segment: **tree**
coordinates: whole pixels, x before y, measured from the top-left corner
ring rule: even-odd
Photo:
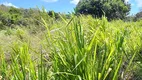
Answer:
[[[21,10],[13,7],[10,7],[9,12],[11,19],[11,24],[13,24],[18,23],[18,22],[21,18],[22,17],[22,13],[19,11]]]
[[[75,11],[78,15],[78,13],[81,14],[86,14],[84,15],[88,14],[92,15],[96,17],[100,18],[105,15],[109,20],[112,19],[116,19],[120,18],[118,19],[123,19],[129,14],[130,8],[130,4],[127,2],[126,4],[125,0],[80,0],[75,9]]]
[[[135,21],[141,20],[142,18],[142,11],[138,12],[135,16]]]

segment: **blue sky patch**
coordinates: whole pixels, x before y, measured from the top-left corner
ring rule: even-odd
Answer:
[[[80,0],[0,0],[0,4],[3,4],[7,6],[13,6],[19,8],[34,8],[38,6],[39,7],[40,7],[44,6],[47,11],[50,10],[54,10],[56,12],[60,12],[64,13],[65,11],[65,13],[72,12],[79,1]],[[142,0],[125,0],[125,2],[127,2],[131,4],[131,8],[130,15],[135,14],[140,11],[140,7],[142,10]]]

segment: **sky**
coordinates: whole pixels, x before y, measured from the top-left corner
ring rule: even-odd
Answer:
[[[12,6],[18,8],[34,8],[38,7],[40,8],[44,6],[44,7],[47,11],[50,10],[55,10],[53,11],[58,12],[65,13],[72,12],[79,1],[80,0],[0,0],[0,4],[3,4],[7,6]],[[124,0],[127,2],[131,4],[131,8],[130,15],[136,14],[136,13],[140,11],[140,7],[142,10],[142,0]]]

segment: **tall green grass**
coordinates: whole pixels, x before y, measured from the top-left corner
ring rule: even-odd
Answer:
[[[140,68],[138,64],[142,65],[141,64],[141,60],[142,60],[141,56],[142,42],[142,26],[140,22],[134,22],[130,23],[128,22],[124,22],[120,20],[110,22],[109,23],[105,17],[101,19],[94,19],[90,16],[83,16],[77,17],[75,16],[70,19],[66,19],[61,16],[61,20],[56,20],[53,18],[49,18],[47,19],[41,18],[41,22],[47,31],[43,31],[44,37],[39,43],[41,44],[40,49],[35,49],[31,46],[30,41],[21,41],[17,42],[11,46],[12,49],[9,54],[10,54],[9,61],[7,61],[6,56],[4,49],[0,48],[0,76],[2,76],[2,79],[25,80],[37,80],[35,79],[42,80],[119,80],[124,79],[128,80],[130,79],[134,79],[136,69]],[[133,65],[137,63],[137,66]]]

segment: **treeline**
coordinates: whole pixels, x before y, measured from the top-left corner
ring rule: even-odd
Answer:
[[[137,13],[132,19],[135,21],[141,20],[142,18],[142,11],[141,11]]]
[[[43,8],[42,10],[38,8],[32,8],[28,9],[20,8],[8,7],[4,5],[0,5],[0,29],[3,29],[7,27],[14,27],[15,25],[22,26],[27,26],[31,25],[38,26],[40,25],[41,17],[44,17],[46,19],[51,18],[55,18],[53,19],[58,20],[62,18],[60,17],[66,18],[66,19],[71,17],[69,16],[71,15],[62,13],[57,13],[53,11],[51,11],[45,12],[47,11]]]
[[[32,8],[28,9],[20,8],[8,7],[4,5],[0,5],[0,29],[3,29],[7,27],[15,27],[15,25],[21,26],[25,26],[34,25],[36,28],[36,26],[40,26],[41,17],[44,17],[44,19],[54,18],[55,20],[66,19],[70,19],[72,12],[71,14],[59,13],[52,11],[46,11],[43,7],[42,9],[36,8]],[[111,4],[108,2],[104,4],[101,3],[104,3],[100,1],[89,2],[85,4],[82,4],[85,2],[81,1],[80,1],[78,5],[76,6],[75,10],[75,14],[77,15],[79,14],[97,16],[101,17],[102,16],[105,14],[105,16],[109,19],[113,19],[111,20],[117,19],[121,19],[122,16],[122,20],[127,21],[137,21],[142,19],[142,11],[141,11],[135,15],[130,16],[126,15],[128,16],[125,15],[128,14],[129,10],[128,12],[121,15],[119,15],[123,12],[122,11],[118,11],[122,9],[117,9],[115,3]],[[126,6],[129,7],[129,5],[125,5],[124,2],[123,3],[125,6],[124,5],[124,9]],[[109,8],[105,7],[107,4]],[[104,6],[104,8],[103,8],[100,6]],[[108,12],[112,11],[111,12],[111,13]],[[118,14],[115,13],[120,13]],[[121,2],[121,4],[119,6],[122,4]],[[99,13],[96,13],[97,12]]]

